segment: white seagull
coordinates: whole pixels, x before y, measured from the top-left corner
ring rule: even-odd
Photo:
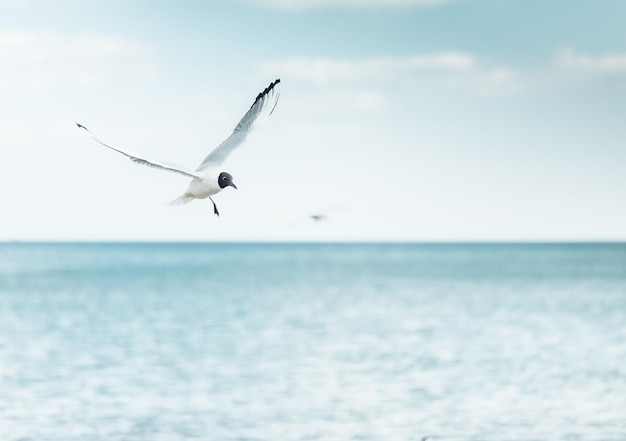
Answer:
[[[209,198],[213,204],[215,214],[219,216],[219,212],[216,205],[211,196],[230,186],[236,189],[232,175],[222,170],[222,165],[234,149],[243,143],[251,132],[263,125],[276,106],[280,95],[280,79],[277,79],[258,95],[250,108],[237,125],[230,136],[214,149],[194,171],[183,166],[151,159],[137,154],[127,149],[113,146],[102,141],[95,136],[83,125],[76,123],[79,128],[84,130],[95,141],[130,158],[134,162],[156,168],[181,174],[192,178],[187,190],[180,196],[167,205],[180,205],[185,204],[195,199],[204,199]]]

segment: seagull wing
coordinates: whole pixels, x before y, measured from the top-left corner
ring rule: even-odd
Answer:
[[[242,144],[251,132],[263,125],[276,106],[280,95],[280,79],[277,79],[258,95],[248,111],[239,122],[233,131],[231,135],[218,146],[206,157],[197,169],[199,171],[212,167],[221,165],[235,148]]]
[[[120,153],[126,156],[134,162],[140,164],[155,168],[178,173],[193,178],[202,178],[202,175],[186,168],[182,166],[161,161],[149,159],[139,155],[127,149],[121,149],[123,148],[113,146],[102,141],[93,134],[84,126],[78,123],[76,123],[79,128],[83,130],[93,139],[104,146]]]

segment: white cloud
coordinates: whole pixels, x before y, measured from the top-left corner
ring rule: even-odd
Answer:
[[[361,91],[356,94],[353,102],[356,109],[361,111],[368,112],[374,112],[384,108],[385,104],[385,96],[380,92],[372,90],[364,90],[366,91]]]
[[[286,77],[295,78],[310,82],[322,84],[337,81],[347,81],[381,79],[396,75],[430,71],[445,72],[457,72],[471,70],[475,64],[474,58],[468,54],[453,52],[428,55],[415,55],[404,57],[380,57],[356,60],[352,59],[308,58],[294,58],[267,62],[261,65],[261,72],[266,75],[275,72],[279,72]]]
[[[561,51],[557,54],[556,61],[557,66],[561,68],[575,73],[609,75],[626,75],[626,53],[618,53],[598,55],[593,55],[577,52],[571,49],[566,49]]]
[[[93,35],[68,36],[60,33],[49,33],[22,31],[2,31],[0,35],[0,87],[11,87],[18,86],[32,88],[42,87],[57,84],[68,84],[76,86],[86,86],[98,84],[109,77],[126,72],[149,74],[151,70],[151,55],[148,49],[138,44],[116,37]]]
[[[414,88],[462,91],[472,94],[491,95],[505,95],[549,88],[565,89],[584,84],[592,87],[596,85],[622,90],[626,84],[626,53],[589,54],[566,48],[556,53],[552,62],[535,67],[523,66],[509,66],[483,59],[471,53],[453,51],[428,54],[414,54],[398,57],[375,57],[355,59],[315,57],[297,57],[270,61],[260,64],[258,71],[263,78],[279,73],[286,79],[324,87],[335,84],[343,88],[353,87],[370,89],[384,87],[381,83],[402,85]]]
[[[517,69],[503,66],[494,66],[487,62],[480,60],[472,54],[461,52],[441,52],[432,54],[414,54],[401,57],[377,57],[357,59],[338,59],[318,57],[304,58],[291,58],[264,62],[259,67],[259,77],[265,78],[278,73],[286,79],[321,86],[327,86],[334,83],[343,88],[353,87],[362,88],[388,88],[381,83],[400,85],[414,89],[428,90],[434,88],[442,90],[466,91],[472,94],[496,94],[516,92],[524,87],[524,78]],[[383,100],[376,98],[378,104]]]
[[[332,8],[343,8],[352,9],[375,8],[414,7],[420,7],[437,6],[451,3],[458,0],[240,0],[256,6],[275,9],[292,10],[306,10]]]

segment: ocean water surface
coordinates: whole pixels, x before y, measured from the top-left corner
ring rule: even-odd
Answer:
[[[366,440],[511,440],[626,441],[626,244],[4,244],[0,244],[0,440],[170,441],[179,440],[269,441]]]

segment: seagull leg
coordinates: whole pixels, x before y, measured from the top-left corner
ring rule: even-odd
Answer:
[[[214,212],[217,216],[219,216],[219,212],[217,207],[215,203],[211,197],[209,195],[209,198],[213,204]]]

